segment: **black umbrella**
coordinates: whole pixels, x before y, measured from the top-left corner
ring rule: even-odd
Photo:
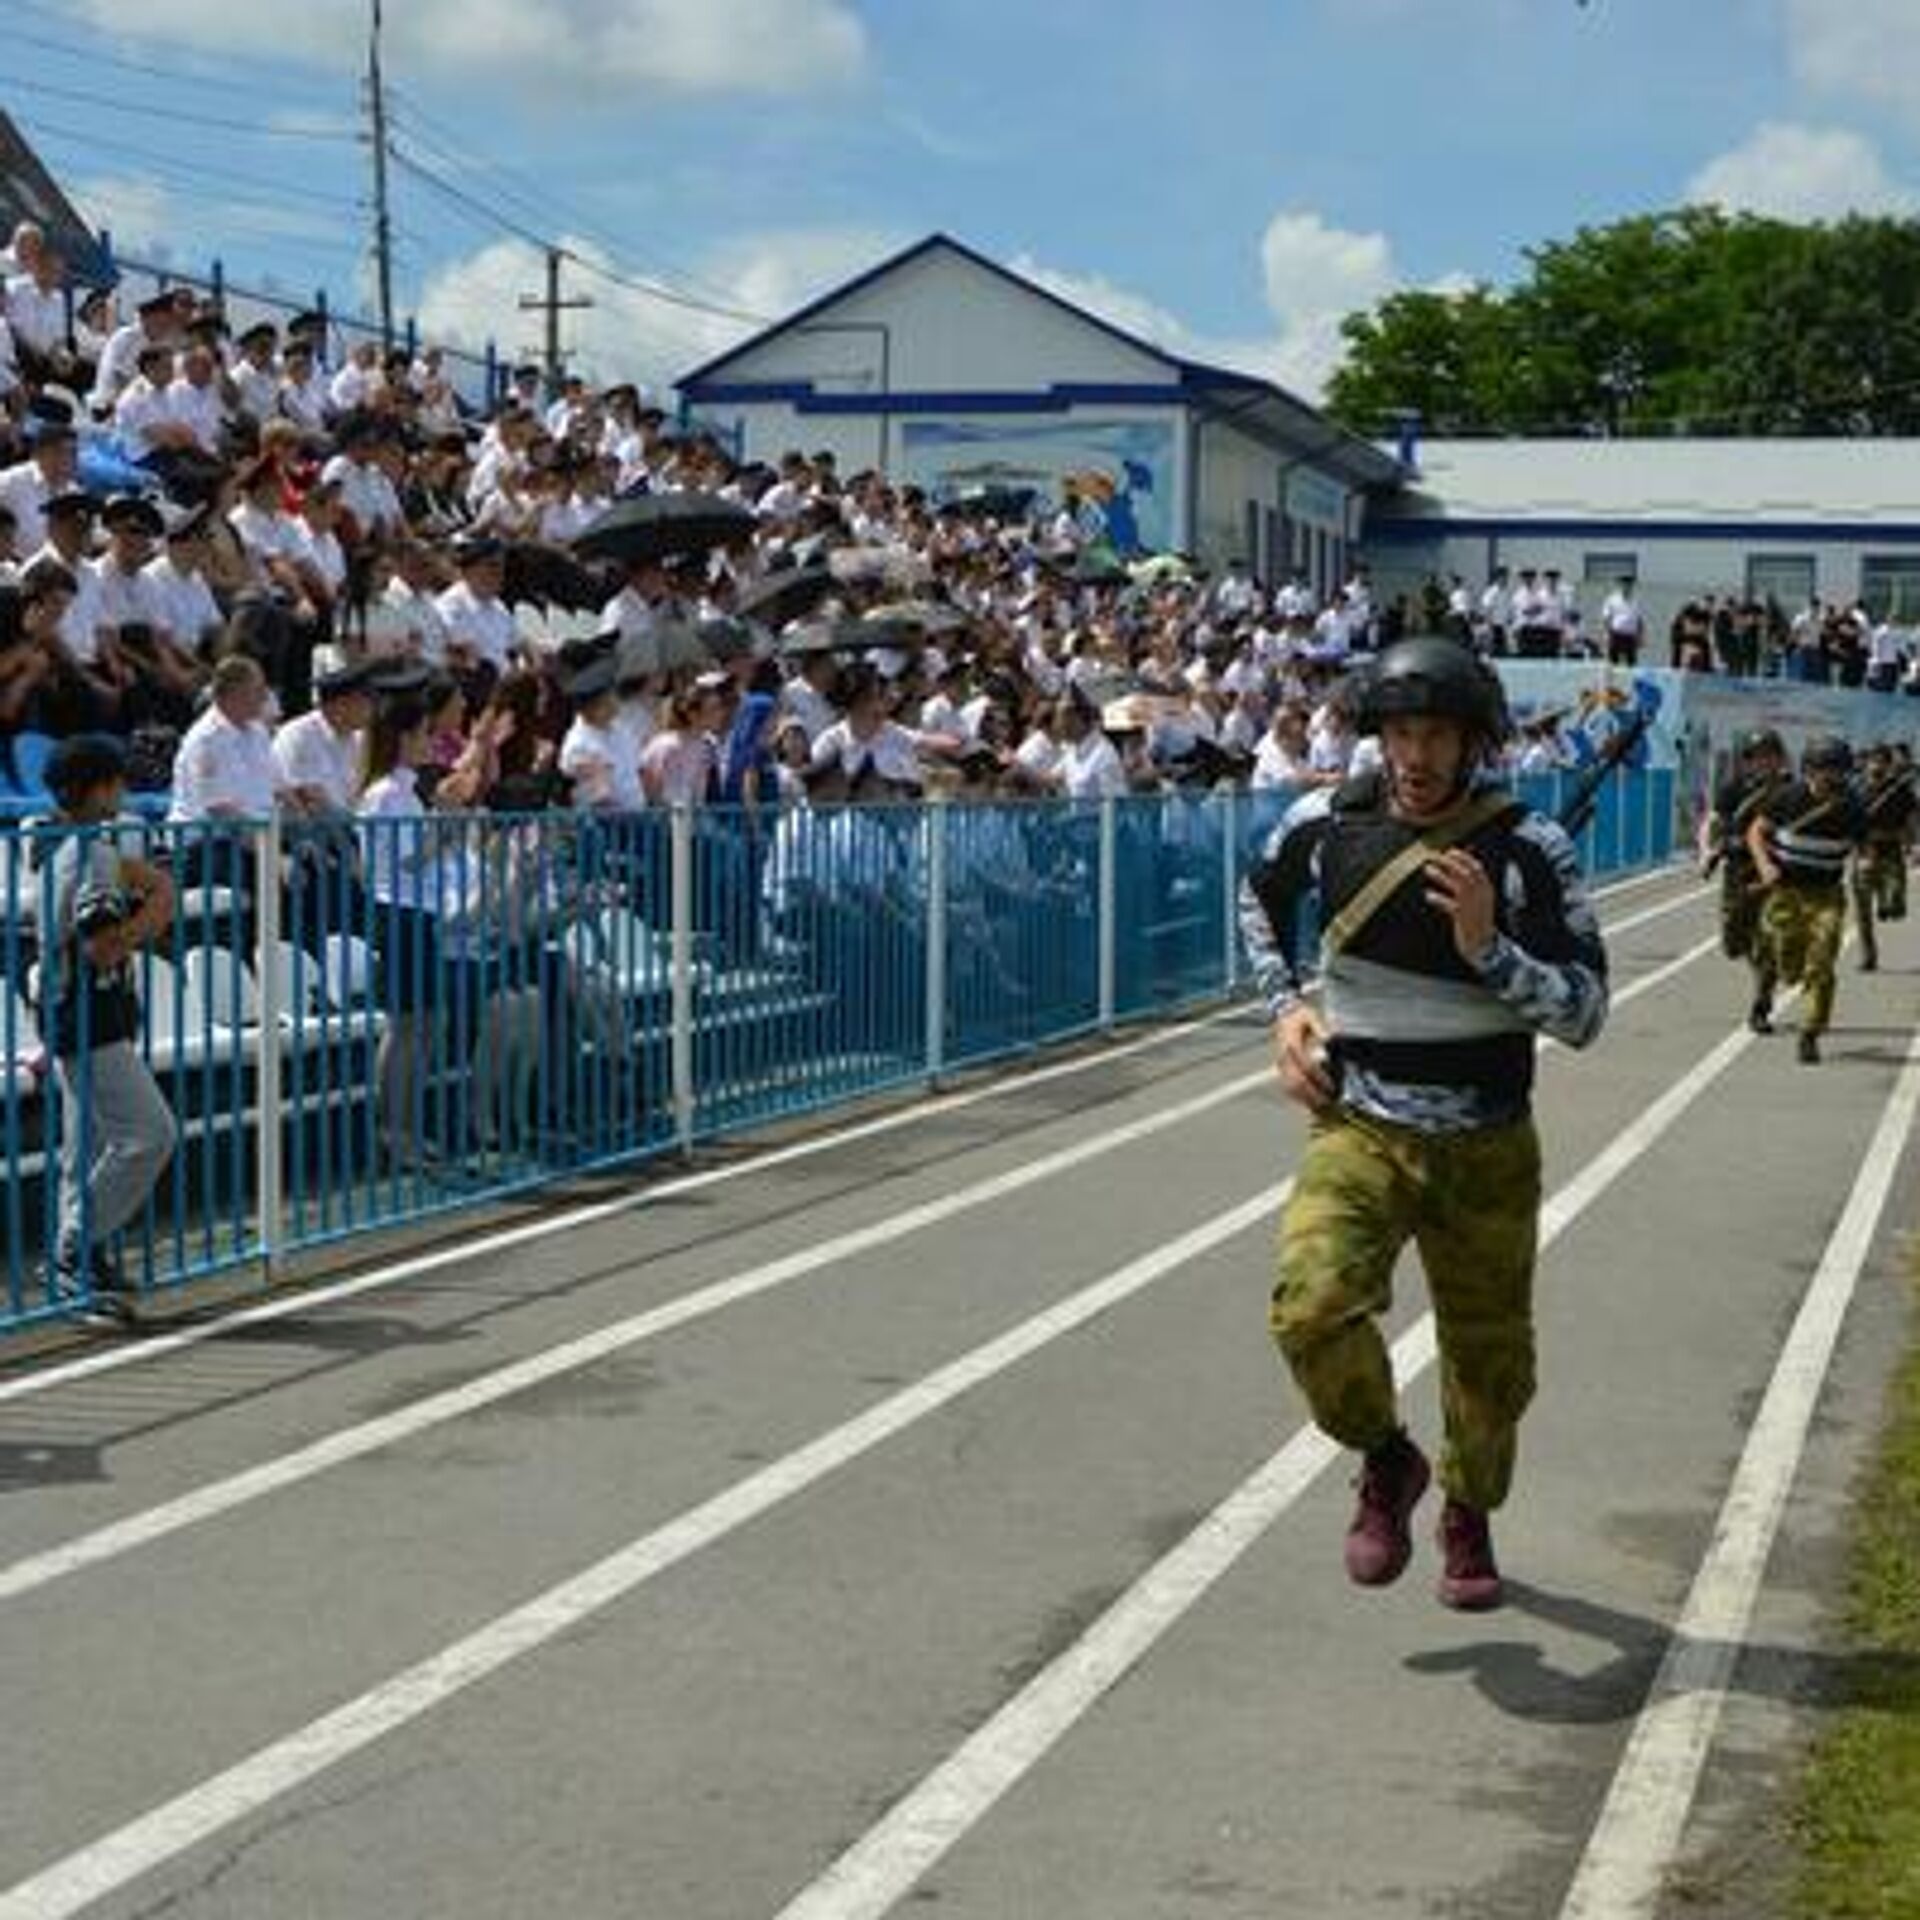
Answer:
[[[558,607],[569,612],[596,612],[616,591],[619,582],[558,547],[534,543],[516,543],[506,548],[506,573],[501,597],[510,605],[536,604],[545,607]]]
[[[628,565],[704,554],[752,533],[758,523],[750,511],[732,502],[708,493],[680,492],[645,495],[616,503],[574,541],[574,552],[585,559],[610,559]]]
[[[896,601],[874,607],[863,616],[862,624],[881,630],[881,635],[903,634],[917,639],[934,639],[966,630],[972,623],[965,611],[949,603],[932,601]]]
[[[828,567],[823,564],[784,568],[768,575],[737,600],[734,611],[742,618],[777,627],[808,614],[836,592],[841,584]]]
[[[874,629],[857,620],[815,620],[782,635],[778,649],[783,656],[857,650],[877,644]]]
[[[670,673],[687,667],[711,665],[715,657],[707,641],[704,628],[682,619],[663,619],[645,629],[623,635],[617,646],[618,673],[624,681]]]

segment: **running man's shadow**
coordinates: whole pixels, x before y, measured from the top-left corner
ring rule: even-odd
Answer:
[[[1539,1643],[1512,1638],[1410,1656],[1404,1664],[1410,1672],[1434,1675],[1465,1673],[1488,1702],[1510,1717],[1543,1724],[1596,1725],[1628,1720],[1640,1711],[1672,1637],[1665,1623],[1510,1580],[1507,1584],[1509,1608],[1539,1621],[1603,1643],[1613,1651],[1599,1666],[1580,1671],[1554,1667]],[[1864,1705],[1920,1718],[1920,1656],[1890,1651],[1831,1652],[1812,1648],[1750,1645],[1737,1652],[1728,1686],[1730,1691],[1825,1711]],[[1722,1651],[1702,1644],[1700,1654]]]

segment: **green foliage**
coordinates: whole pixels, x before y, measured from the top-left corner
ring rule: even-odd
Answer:
[[[1920,431],[1920,222],[1862,218],[1811,226],[1691,208],[1625,220],[1531,250],[1524,280],[1505,293],[1481,285],[1462,293],[1402,292],[1342,323],[1349,357],[1330,385],[1328,412],[1359,432],[1384,432],[1398,411],[1416,409],[1428,433],[1571,432],[1770,434],[1908,434]]]

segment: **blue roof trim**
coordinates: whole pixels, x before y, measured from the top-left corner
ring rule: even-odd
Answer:
[[[1920,543],[1920,523],[1885,523],[1846,521],[1696,520],[1677,519],[1458,517],[1423,519],[1370,516],[1366,536],[1368,544],[1425,544],[1453,537],[1642,539],[1661,540],[1712,540],[1732,537],[1746,541],[1818,543],[1824,541],[1904,545]]]
[[[1015,414],[1060,413],[1081,405],[1185,405],[1194,397],[1190,389],[1178,384],[1140,383],[1058,383],[1045,390],[930,390],[883,393],[819,394],[810,382],[722,382],[685,387],[681,391],[690,404],[717,406],[776,403],[791,405],[802,414],[865,416],[908,413],[971,414]]]
[[[791,315],[768,326],[683,376],[675,384],[683,395],[729,364],[784,333],[801,327],[817,315],[899,269],[936,250],[947,250],[1004,282],[1047,303],[1123,345],[1182,371],[1186,364],[1160,346],[1119,327],[942,232],[934,233],[826,292]]]

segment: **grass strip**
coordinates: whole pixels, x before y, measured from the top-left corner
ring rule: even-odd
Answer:
[[[1920,1341],[1918,1337],[1893,1382],[1879,1452],[1855,1515],[1849,1563],[1837,1718],[1815,1743],[1803,1781],[1793,1823],[1801,1855],[1791,1911],[1805,1920],[1920,1920]]]

